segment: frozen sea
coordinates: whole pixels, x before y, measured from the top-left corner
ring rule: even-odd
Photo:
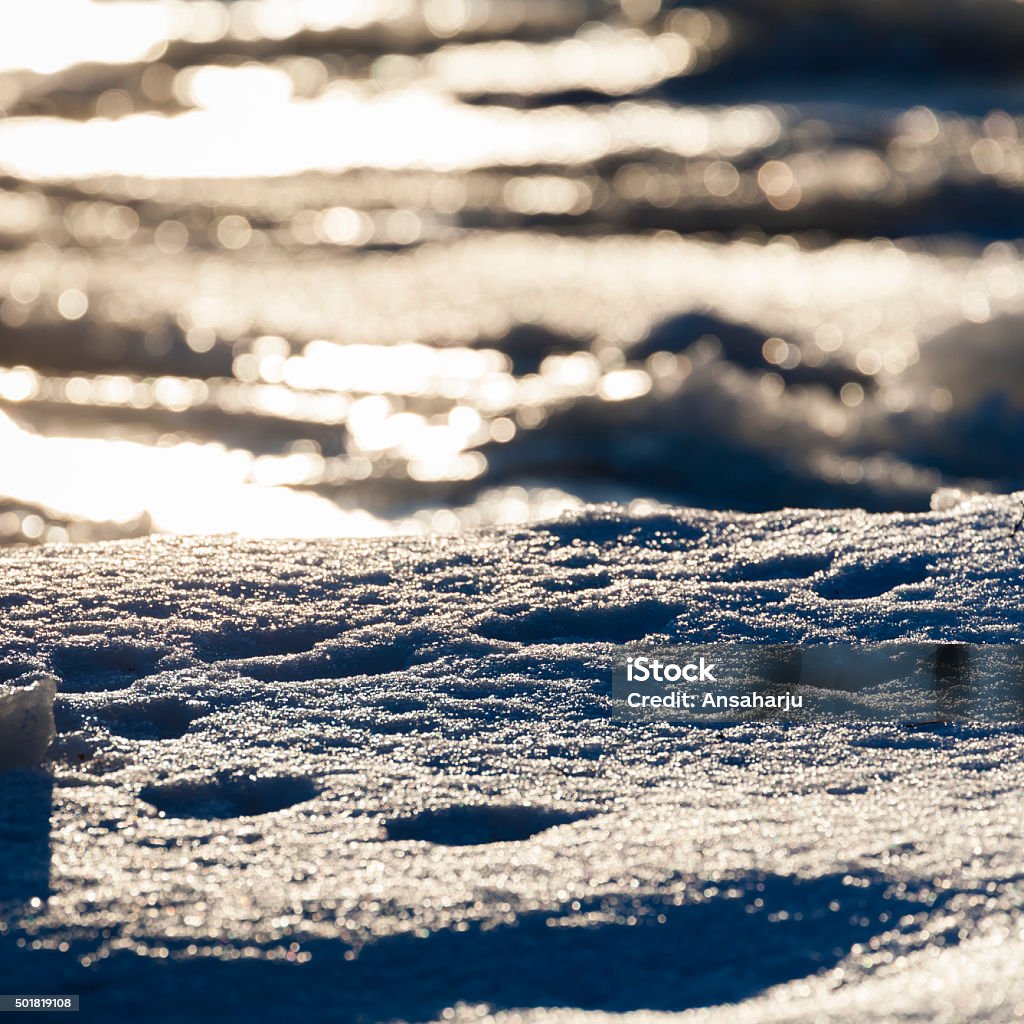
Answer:
[[[401,0],[109,3],[44,0],[0,18],[0,540],[11,543],[236,532],[249,537],[420,534],[537,521],[590,502],[635,500],[750,511],[793,506],[923,511],[939,486],[1005,493],[1024,485],[1021,444],[1024,170],[1020,61],[1024,8],[1006,1],[884,4],[866,0],[764,0],[685,7],[653,0]]]

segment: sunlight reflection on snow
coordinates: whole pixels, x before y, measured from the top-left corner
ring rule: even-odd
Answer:
[[[29,3],[19,4],[17,16],[5,18],[0,40],[0,70],[24,69],[40,73],[51,73],[79,62],[125,63],[153,56],[166,42],[171,30],[171,12],[174,5],[142,2],[101,3],[90,0],[34,0]],[[54,31],[55,24],[60,24],[60,31]]]
[[[0,449],[5,454],[0,466],[0,494],[15,494],[23,501],[96,521],[125,522],[148,513],[156,530],[177,533],[233,533],[245,536],[369,536],[395,532],[391,526],[364,512],[345,512],[332,502],[315,495],[253,481],[268,474],[267,463],[259,470],[251,453],[227,450],[221,445],[185,443],[164,448],[123,441],[35,436],[20,428],[0,412]]]
[[[451,170],[490,166],[527,166],[550,163],[578,166],[611,155],[654,147],[675,155],[692,157],[710,151],[730,158],[771,143],[780,134],[779,116],[766,107],[733,108],[720,111],[626,102],[594,109],[563,107],[531,111],[465,105],[426,90],[414,88],[370,97],[353,88],[338,88],[315,100],[245,106],[239,93],[252,85],[245,68],[216,75],[213,100],[216,110],[193,110],[177,115],[135,114],[116,119],[79,122],[41,117],[14,118],[0,124],[0,169],[29,178],[63,179],[118,174],[146,177],[228,177],[277,176],[316,170],[337,172],[357,167]],[[262,74],[259,81],[278,89]]]

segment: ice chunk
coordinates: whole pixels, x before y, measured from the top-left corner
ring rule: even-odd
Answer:
[[[27,686],[14,686],[0,685],[0,771],[37,765],[45,754],[54,736],[55,728],[53,709],[57,684],[52,678],[44,677]]]

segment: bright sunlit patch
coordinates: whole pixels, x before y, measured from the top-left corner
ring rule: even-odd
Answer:
[[[338,345],[325,341],[315,341],[306,345],[302,355],[290,358],[284,364],[283,372],[285,383],[297,388],[405,395],[462,394],[492,374],[507,374],[508,359],[495,350],[473,350],[466,348],[435,348],[420,344],[389,346],[357,345]],[[260,373],[265,372],[261,362]]]
[[[5,18],[0,41],[0,70],[25,70],[48,74],[82,63],[124,64],[154,58],[173,40],[207,44],[228,37],[240,40],[283,39],[305,30],[324,31],[343,27],[360,29],[375,21],[385,22],[408,17],[414,10],[413,0],[251,0],[230,4],[206,0],[117,0],[35,0],[17,5],[16,12]]]
[[[83,62],[124,63],[150,58],[159,52],[171,34],[178,4],[138,2],[103,3],[92,0],[33,0],[17,5],[17,13],[5,17],[0,40],[0,70],[28,70],[46,74]]]
[[[453,91],[464,94],[485,93],[533,94],[574,89],[590,89],[618,96],[648,88],[670,77],[686,73],[694,66],[696,55],[694,46],[680,34],[668,33],[652,38],[639,31],[615,32],[603,26],[578,38],[551,43],[533,44],[511,41],[442,48],[427,60],[427,68],[431,76]]]
[[[625,102],[606,108],[559,107],[532,111],[466,105],[430,92],[412,90],[368,96],[354,89],[337,89],[317,99],[245,106],[250,116],[241,117],[230,105],[245,93],[238,78],[247,69],[221,70],[209,81],[213,103],[227,103],[229,109],[193,110],[172,117],[142,114],[80,122],[41,117],[14,118],[0,125],[0,169],[25,177],[57,180],[115,174],[149,177],[232,177],[279,176],[315,170],[336,172],[361,167],[447,171],[492,166],[518,167],[549,163],[577,166],[616,154],[654,149],[681,156],[696,156],[709,152],[732,157],[771,144],[780,133],[780,117],[768,107],[733,108],[725,111]],[[276,90],[282,86],[260,72],[261,87]]]
[[[267,108],[285,104],[293,98],[293,83],[291,77],[283,71],[257,64],[248,64],[241,67],[203,66],[187,69],[179,73],[175,82],[175,93],[183,101],[209,111],[225,111],[237,116],[248,116],[262,119]]]
[[[30,367],[15,367],[9,370],[0,370],[0,400],[16,403],[28,400],[35,397],[38,393],[38,376]]]
[[[598,390],[601,397],[608,401],[624,401],[641,397],[650,391],[652,382],[650,377],[645,371],[637,369],[626,369],[612,372],[605,375],[599,383]]]
[[[222,446],[185,443],[164,447],[153,447],[132,442],[42,437],[26,432],[0,412],[0,495],[92,521],[127,522],[148,513],[156,530],[182,534],[234,533],[245,536],[365,536],[392,533],[394,528],[365,512],[345,512],[325,498],[274,484],[290,483],[310,468],[309,457],[258,464],[250,453],[226,450]]]

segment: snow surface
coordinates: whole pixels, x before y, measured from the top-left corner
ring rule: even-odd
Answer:
[[[495,1013],[504,1021],[613,1020],[630,1011],[691,1022],[1013,1020],[1024,1014],[1024,733],[1019,727],[753,724],[712,728],[615,722],[609,715],[610,665],[617,644],[644,638],[689,640],[916,639],[1017,642],[1022,628],[1020,498],[943,496],[940,510],[916,515],[789,511],[749,516],[689,510],[595,508],[556,523],[443,538],[314,542],[161,539],[7,552],[0,556],[4,677],[57,677],[56,735],[47,769],[0,773],[0,990],[80,993],[83,1020],[459,1020]]]

